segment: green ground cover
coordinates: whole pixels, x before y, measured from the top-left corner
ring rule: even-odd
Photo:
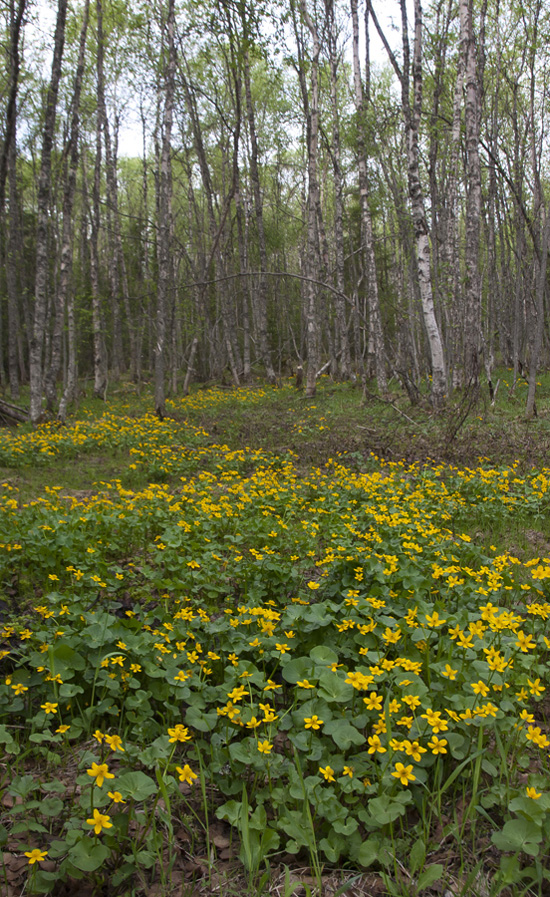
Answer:
[[[170,403],[171,418],[161,422],[146,412],[151,400],[123,389],[107,406],[88,401],[66,428],[52,423],[0,433],[0,562],[1,592],[0,665],[1,821],[5,893],[24,881],[31,892],[89,887],[95,894],[190,893],[199,878],[231,892],[222,870],[244,876],[250,894],[268,890],[276,870],[287,869],[282,888],[292,893],[291,868],[308,866],[309,888],[321,890],[329,870],[370,875],[378,894],[545,894],[549,887],[550,807],[548,712],[550,545],[546,542],[550,470],[529,465],[532,446],[507,406],[499,413],[483,408],[448,440],[454,421],[382,401],[365,410],[357,391],[325,382],[311,405],[291,389],[209,390]],[[464,465],[451,455],[476,440],[483,423],[486,435],[500,431],[503,462],[508,447],[527,446],[524,457],[494,466],[486,457]],[[541,407],[535,443],[547,440],[544,403]],[[395,439],[385,460],[379,446],[393,429]],[[422,460],[420,444],[432,447],[432,461]],[[408,460],[393,459],[400,443]]]

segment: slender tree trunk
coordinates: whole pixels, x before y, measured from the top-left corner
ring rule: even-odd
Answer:
[[[325,0],[325,5],[327,22],[331,88],[332,134],[332,154],[334,185],[334,233],[336,286],[339,292],[336,298],[336,326],[338,345],[340,377],[344,380],[348,380],[351,373],[351,366],[345,302],[344,233],[343,223],[344,205],[344,189],[341,160],[340,119],[338,88],[338,52],[334,0]]]
[[[369,360],[368,368],[373,368],[379,390],[383,393],[387,391],[387,380],[378,288],[378,281],[375,258],[373,233],[369,202],[368,178],[364,129],[364,99],[359,56],[358,0],[351,0],[351,6],[353,33],[353,51],[354,95],[358,121],[357,136],[358,163],[362,237],[364,261],[367,288],[369,332],[368,345],[372,347],[372,356]]]
[[[48,262],[48,214],[51,179],[51,159],[54,137],[58,91],[62,70],[62,61],[64,45],[67,7],[67,0],[58,0],[58,6],[50,84],[47,94],[37,204],[36,266],[34,316],[32,337],[30,343],[30,420],[34,426],[40,420],[42,413],[43,360],[43,351],[46,325]]]
[[[8,371],[11,397],[15,400],[19,398],[19,381],[17,357],[18,351],[18,335],[19,327],[17,279],[18,245],[20,237],[18,222],[16,167],[16,123],[14,119],[8,157],[8,171],[9,221],[7,239],[6,280],[8,299]]]
[[[473,0],[460,0],[459,5],[462,67],[464,72],[466,149],[467,157],[466,172],[467,176],[465,238],[465,308],[464,337],[465,349],[464,368],[467,382],[478,383],[481,346],[481,298],[479,264],[479,255],[481,211],[481,171],[479,153],[479,85],[477,71],[477,57],[473,29]]]
[[[155,411],[161,419],[165,413],[165,382],[166,319],[171,277],[171,223],[172,201],[171,142],[173,115],[176,56],[175,43],[175,0],[168,0],[167,32],[168,46],[168,58],[165,73],[165,99],[162,132],[162,141],[158,206],[158,272],[155,361]]]
[[[268,340],[267,313],[268,286],[265,273],[268,269],[267,253],[263,217],[263,208],[258,161],[258,146],[256,133],[255,112],[252,98],[246,17],[243,11],[244,49],[244,71],[245,91],[250,143],[250,177],[253,193],[260,262],[260,275],[258,287],[257,308],[258,338],[260,354],[265,367],[267,380],[272,384],[276,382],[276,377],[271,358]]]
[[[536,307],[535,330],[529,365],[529,383],[526,410],[526,416],[530,419],[535,413],[535,398],[537,379],[537,374],[544,333],[544,299],[545,295],[548,253],[548,244],[550,237],[550,214],[547,210],[542,233],[542,243],[536,289]]]
[[[27,0],[19,0],[16,14],[14,0],[10,0],[10,28],[9,65],[10,83],[2,147],[0,153],[0,218],[3,212],[5,200],[5,189],[10,148],[15,139],[17,112],[17,96],[19,85],[20,61],[19,47],[24,16]]]
[[[304,274],[308,278],[304,286],[306,305],[306,340],[307,362],[305,396],[311,399],[316,393],[316,379],[319,366],[319,352],[320,333],[317,288],[313,281],[317,280],[320,268],[319,247],[319,225],[318,208],[320,201],[318,174],[319,104],[319,73],[320,41],[317,27],[308,13],[307,0],[300,0],[300,7],[303,19],[311,35],[313,48],[310,64],[310,87],[309,92],[306,84],[303,54],[296,21],[294,23],[299,53],[298,60],[298,72],[306,121],[306,131],[308,160],[307,169],[307,200],[306,205],[307,223],[307,239],[305,255]]]
[[[51,347],[51,361],[45,377],[45,389],[48,411],[53,411],[56,398],[56,383],[61,367],[62,342],[65,306],[70,290],[70,281],[72,273],[73,249],[73,209],[78,162],[80,103],[84,70],[87,32],[89,12],[89,0],[86,0],[80,37],[79,52],[72,104],[69,140],[67,150],[68,156],[65,163],[65,183],[63,203],[63,224],[60,274],[55,304],[55,316]],[[71,383],[66,384],[70,397],[74,391],[76,374],[76,348],[74,344],[75,333],[73,328],[73,339],[69,341],[69,371],[71,375]],[[73,308],[73,326],[74,324],[74,306]]]
[[[93,353],[94,363],[94,397],[106,400],[108,370],[99,279],[99,251],[100,211],[101,167],[102,150],[101,127],[101,119],[98,110],[96,120],[96,147],[92,196],[90,254],[90,276],[92,299]],[[83,196],[87,196],[86,188]],[[83,170],[85,178],[85,168]]]

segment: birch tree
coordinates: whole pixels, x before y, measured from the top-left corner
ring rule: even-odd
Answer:
[[[67,9],[67,0],[58,0],[57,14],[50,81],[46,101],[37,202],[36,263],[34,305],[34,317],[29,359],[30,375],[30,405],[29,416],[33,425],[37,424],[42,415],[43,363],[43,353],[46,325],[48,266],[48,228],[51,175],[51,161],[54,138],[59,83],[61,79]]]

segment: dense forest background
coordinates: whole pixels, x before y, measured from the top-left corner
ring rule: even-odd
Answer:
[[[166,394],[187,393],[192,381],[224,377],[238,386],[260,370],[270,383],[297,370],[312,397],[319,372],[375,383],[383,396],[392,377],[416,402],[427,384],[434,407],[442,406],[453,389],[475,388],[499,361],[529,380],[527,415],[534,413],[537,369],[548,363],[547,250],[550,229],[548,171],[550,8],[543,0],[441,0],[396,3],[393,21],[383,0],[319,0],[182,2],[178,0],[44,0],[2,0],[1,16],[0,249],[0,385],[17,403],[22,384],[30,384],[30,420],[37,422],[46,408],[63,419],[76,396],[79,377],[91,377],[95,396],[105,396],[110,377],[154,378],[156,411],[162,416]],[[119,137],[129,119],[137,122],[135,154],[119,154]],[[371,64],[372,37],[384,48],[384,64]]]

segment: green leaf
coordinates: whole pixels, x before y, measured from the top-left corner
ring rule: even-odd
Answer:
[[[365,743],[365,738],[348,720],[342,719],[334,719],[324,724],[323,733],[330,735],[341,750],[347,750],[353,745],[360,745]]]
[[[423,839],[419,838],[414,843],[409,854],[409,870],[413,875],[420,869],[421,869],[425,861],[426,853],[426,848]]]
[[[417,890],[420,891],[429,887],[442,877],[444,870],[444,866],[441,864],[433,864],[426,867],[418,877]]]
[[[502,830],[492,833],[492,842],[501,850],[506,851],[522,851],[532,856],[537,856],[539,852],[539,846],[542,840],[542,833],[540,827],[536,825],[533,821],[521,817],[516,819],[507,821]]]
[[[337,673],[327,672],[321,674],[319,678],[318,689],[318,695],[328,701],[343,702],[351,701],[353,693],[353,686],[346,683]]]
[[[312,673],[313,669],[313,665],[310,659],[306,657],[299,657],[291,660],[282,667],[282,675],[285,680],[291,684],[295,684],[300,680],[308,678]]]
[[[380,796],[372,799],[368,802],[368,811],[372,818],[380,825],[384,825],[394,821],[400,816],[404,815],[405,811],[405,807],[400,799],[393,799],[384,794]]]
[[[197,707],[192,705],[186,709],[185,722],[194,729],[201,732],[209,732],[213,730],[217,724],[218,718],[216,711],[205,712]]]
[[[117,784],[118,788],[124,795],[137,801],[143,801],[157,792],[157,784],[151,777],[140,771],[133,771],[122,774],[117,780]]]
[[[62,813],[64,806],[63,802],[59,798],[55,798],[48,798],[42,801],[40,805],[40,812],[47,817],[52,817],[58,816]]]
[[[310,652],[311,659],[317,664],[327,666],[334,664],[338,661],[338,656],[334,650],[324,645],[320,645],[313,648]]]
[[[108,847],[87,837],[81,840],[69,850],[68,857],[71,863],[78,869],[85,872],[92,872],[99,868],[110,855],[110,851]]]
[[[377,861],[379,851],[380,843],[378,838],[369,838],[361,844],[356,857],[358,864],[364,867],[368,867]]]

